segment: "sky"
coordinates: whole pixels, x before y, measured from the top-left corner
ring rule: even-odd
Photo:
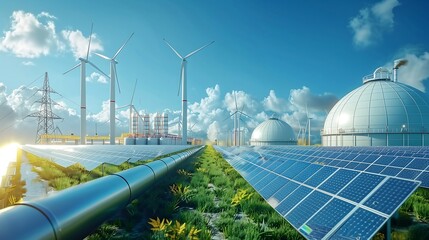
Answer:
[[[247,139],[258,124],[271,117],[280,118],[292,126],[297,133],[311,119],[311,136],[314,143],[320,142],[320,132],[327,114],[334,104],[350,91],[362,85],[362,78],[381,66],[392,69],[394,59],[405,58],[409,63],[399,70],[398,79],[426,93],[429,86],[429,38],[426,26],[429,21],[429,3],[424,0],[311,1],[291,0],[287,1],[227,0],[194,0],[106,1],[2,0],[0,4],[0,128],[1,142],[35,143],[38,119],[25,116],[40,110],[40,89],[43,85],[44,73],[48,73],[50,85],[58,94],[51,94],[51,98],[58,104],[52,106],[54,113],[64,119],[54,122],[63,134],[78,134],[80,130],[80,72],[78,68],[66,74],[62,74],[79,63],[78,58],[86,56],[92,23],[93,29],[89,60],[109,75],[109,62],[97,56],[94,52],[112,57],[133,32],[132,38],[117,56],[117,71],[121,92],[116,89],[116,107],[130,104],[134,83],[138,81],[133,103],[140,113],[152,114],[166,112],[169,116],[170,132],[176,134],[182,99],[178,95],[181,61],[162,39],[166,40],[183,56],[210,42],[214,43],[189,58],[187,66],[188,98],[188,136],[205,139],[226,141],[233,128],[233,120],[228,116],[238,108],[252,118],[243,117],[241,125]],[[110,80],[87,64],[87,134],[108,135]],[[125,108],[116,110],[117,134],[128,131],[129,110]]]

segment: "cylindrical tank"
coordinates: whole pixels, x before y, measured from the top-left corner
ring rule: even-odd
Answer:
[[[147,145],[159,145],[159,138],[148,138],[147,141]]]
[[[136,139],[131,137],[127,137],[125,138],[124,139],[124,145],[135,145],[136,143]]]
[[[136,138],[136,145],[147,145],[147,139],[145,138]]]

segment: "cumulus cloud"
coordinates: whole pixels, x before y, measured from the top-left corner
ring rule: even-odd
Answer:
[[[329,93],[317,94],[313,94],[309,88],[304,86],[300,89],[292,89],[290,92],[290,96],[289,100],[292,105],[296,108],[301,111],[305,110],[306,111],[328,112],[338,100],[337,97]]]
[[[279,113],[285,112],[289,110],[289,103],[286,99],[278,98],[276,95],[274,90],[270,90],[269,94],[270,95],[263,100],[263,104],[266,109],[274,112]]]
[[[75,31],[67,30],[63,30],[62,35],[66,41],[72,52],[76,59],[81,58],[86,58],[87,52],[88,51],[89,37],[85,37],[80,30],[73,30]],[[96,51],[103,51],[103,47],[101,43],[100,39],[98,39],[96,34],[92,34],[91,40],[90,51],[89,53]]]
[[[353,31],[353,40],[356,46],[365,47],[375,43],[381,39],[384,32],[392,30],[394,25],[394,18],[393,9],[401,4],[397,0],[383,0],[375,4],[370,8],[365,8],[360,10],[358,15],[352,19],[349,23],[349,27],[351,27]]]
[[[100,74],[96,72],[92,72],[89,76],[86,77],[86,81],[91,82],[95,81],[99,83],[107,84],[108,83],[107,78],[103,75]]]
[[[56,18],[45,11],[37,16],[23,11],[14,11],[11,17],[11,25],[9,30],[4,32],[4,36],[0,40],[0,50],[2,51],[9,52],[20,58],[37,58],[41,56],[45,56],[54,51],[63,49],[63,45],[56,34],[54,21],[50,21]]]

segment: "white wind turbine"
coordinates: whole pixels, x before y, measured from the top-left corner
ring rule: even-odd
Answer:
[[[86,134],[86,63],[88,63],[104,75],[109,78],[109,76],[102,71],[98,67],[88,60],[91,42],[92,37],[93,25],[91,25],[91,30],[87,51],[86,58],[82,58],[82,57],[79,58],[80,62],[69,70],[63,73],[64,75],[80,66],[81,71],[81,89],[80,87],[81,93],[81,124],[80,139],[81,144],[86,144],[85,140]]]
[[[191,56],[205,48],[213,43],[214,43],[214,41],[210,42],[211,43],[205,45],[183,57],[164,39],[166,43],[182,61],[181,68],[181,78],[179,84],[179,92],[180,90],[180,82],[182,86],[182,145],[186,145],[187,143],[187,94],[186,75],[186,68],[187,58],[191,57]]]
[[[234,96],[235,104],[235,111],[227,117],[224,121],[229,118],[234,116],[233,121],[234,125],[233,123],[234,128],[233,133],[233,146],[240,146],[241,136],[241,130],[240,125],[241,115],[243,115],[247,117],[248,118],[252,118],[243,112],[244,106],[245,105],[243,105],[241,110],[238,109],[236,94],[237,93],[233,92]]]
[[[119,92],[120,92],[120,88],[118,79],[117,75],[116,66],[117,63],[116,58],[128,42],[133,35],[135,33],[132,33],[128,39],[126,41],[118,50],[112,58],[103,55],[98,53],[93,53],[100,57],[110,61],[110,78],[111,82],[110,87],[111,85],[110,94],[110,144],[113,145],[115,144],[115,80],[117,81],[118,87]]]
[[[133,93],[131,99],[130,104],[123,106],[117,108],[117,109],[121,109],[127,107],[129,107],[129,133],[133,134],[137,134],[138,133],[133,130],[132,122],[133,112],[134,110],[135,112],[139,118],[143,121],[144,121],[142,117],[141,116],[138,111],[133,104],[133,100],[135,93],[137,82],[137,78],[134,85]]]

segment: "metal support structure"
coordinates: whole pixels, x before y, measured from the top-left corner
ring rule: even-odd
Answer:
[[[184,152],[152,162],[148,164],[139,166],[114,174],[107,176],[73,187],[66,189],[48,197],[34,201],[19,203],[13,206],[0,210],[0,239],[83,239],[102,223],[142,194],[150,187],[181,163],[203,147],[189,149]]]
[[[55,129],[53,120],[58,119],[63,119],[52,112],[52,104],[57,104],[50,98],[50,93],[58,93],[52,89],[49,84],[48,72],[45,72],[44,83],[42,89],[38,90],[38,91],[42,92],[42,98],[36,101],[41,104],[39,112],[31,113],[25,117],[38,117],[38,125],[36,139],[36,143],[41,143],[42,137],[40,136],[44,135],[53,134]]]

